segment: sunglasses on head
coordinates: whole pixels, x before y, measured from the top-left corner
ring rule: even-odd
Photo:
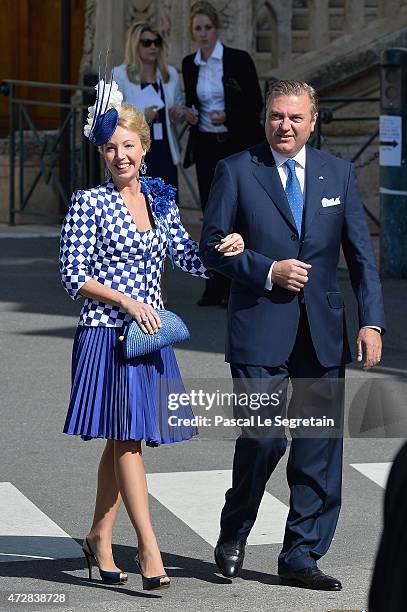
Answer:
[[[157,37],[153,39],[140,39],[140,42],[144,48],[148,48],[153,45],[157,48],[161,47],[162,43],[162,41],[161,37]]]

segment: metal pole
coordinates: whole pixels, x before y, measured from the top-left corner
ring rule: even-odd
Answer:
[[[381,105],[380,128],[380,204],[381,226],[381,247],[380,254],[382,275],[386,277],[399,278],[407,278],[407,250],[406,246],[407,226],[407,48],[393,48],[383,52],[381,59]]]
[[[24,179],[25,157],[24,134],[24,117],[22,107],[20,104],[19,111],[19,209],[23,211],[24,205]]]
[[[92,187],[99,184],[101,182],[100,161],[100,156],[93,145],[85,137],[84,142],[84,149],[87,161],[88,171],[86,187]],[[84,85],[94,87],[97,83],[97,74],[93,73],[84,74]],[[95,102],[95,92],[94,88],[92,93],[84,92],[84,101],[87,106],[92,106]],[[83,117],[83,122],[86,123],[87,112],[84,110]]]
[[[9,146],[9,225],[15,225],[15,175],[15,123],[14,90],[14,85],[10,85],[10,89],[9,96],[10,94],[9,105],[10,123]]]

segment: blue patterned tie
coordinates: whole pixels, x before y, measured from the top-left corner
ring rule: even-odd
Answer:
[[[288,202],[293,215],[294,219],[299,235],[301,235],[302,219],[304,205],[303,196],[300,184],[295,171],[296,162],[292,159],[288,159],[285,163],[289,171],[287,179],[285,191]]]

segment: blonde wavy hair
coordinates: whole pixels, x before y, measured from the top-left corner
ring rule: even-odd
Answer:
[[[138,47],[141,36],[144,32],[149,32],[160,37],[162,41],[162,46],[160,47],[157,62],[157,66],[161,74],[164,83],[167,83],[169,79],[169,72],[164,57],[164,40],[161,33],[147,22],[135,22],[128,28],[126,41],[124,63],[126,64],[127,76],[131,82],[139,84],[142,76],[142,63],[138,51]]]

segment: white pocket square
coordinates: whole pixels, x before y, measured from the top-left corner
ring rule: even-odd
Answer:
[[[323,207],[327,207],[331,206],[340,205],[340,196],[339,196],[335,198],[323,198],[321,201],[321,203]]]

